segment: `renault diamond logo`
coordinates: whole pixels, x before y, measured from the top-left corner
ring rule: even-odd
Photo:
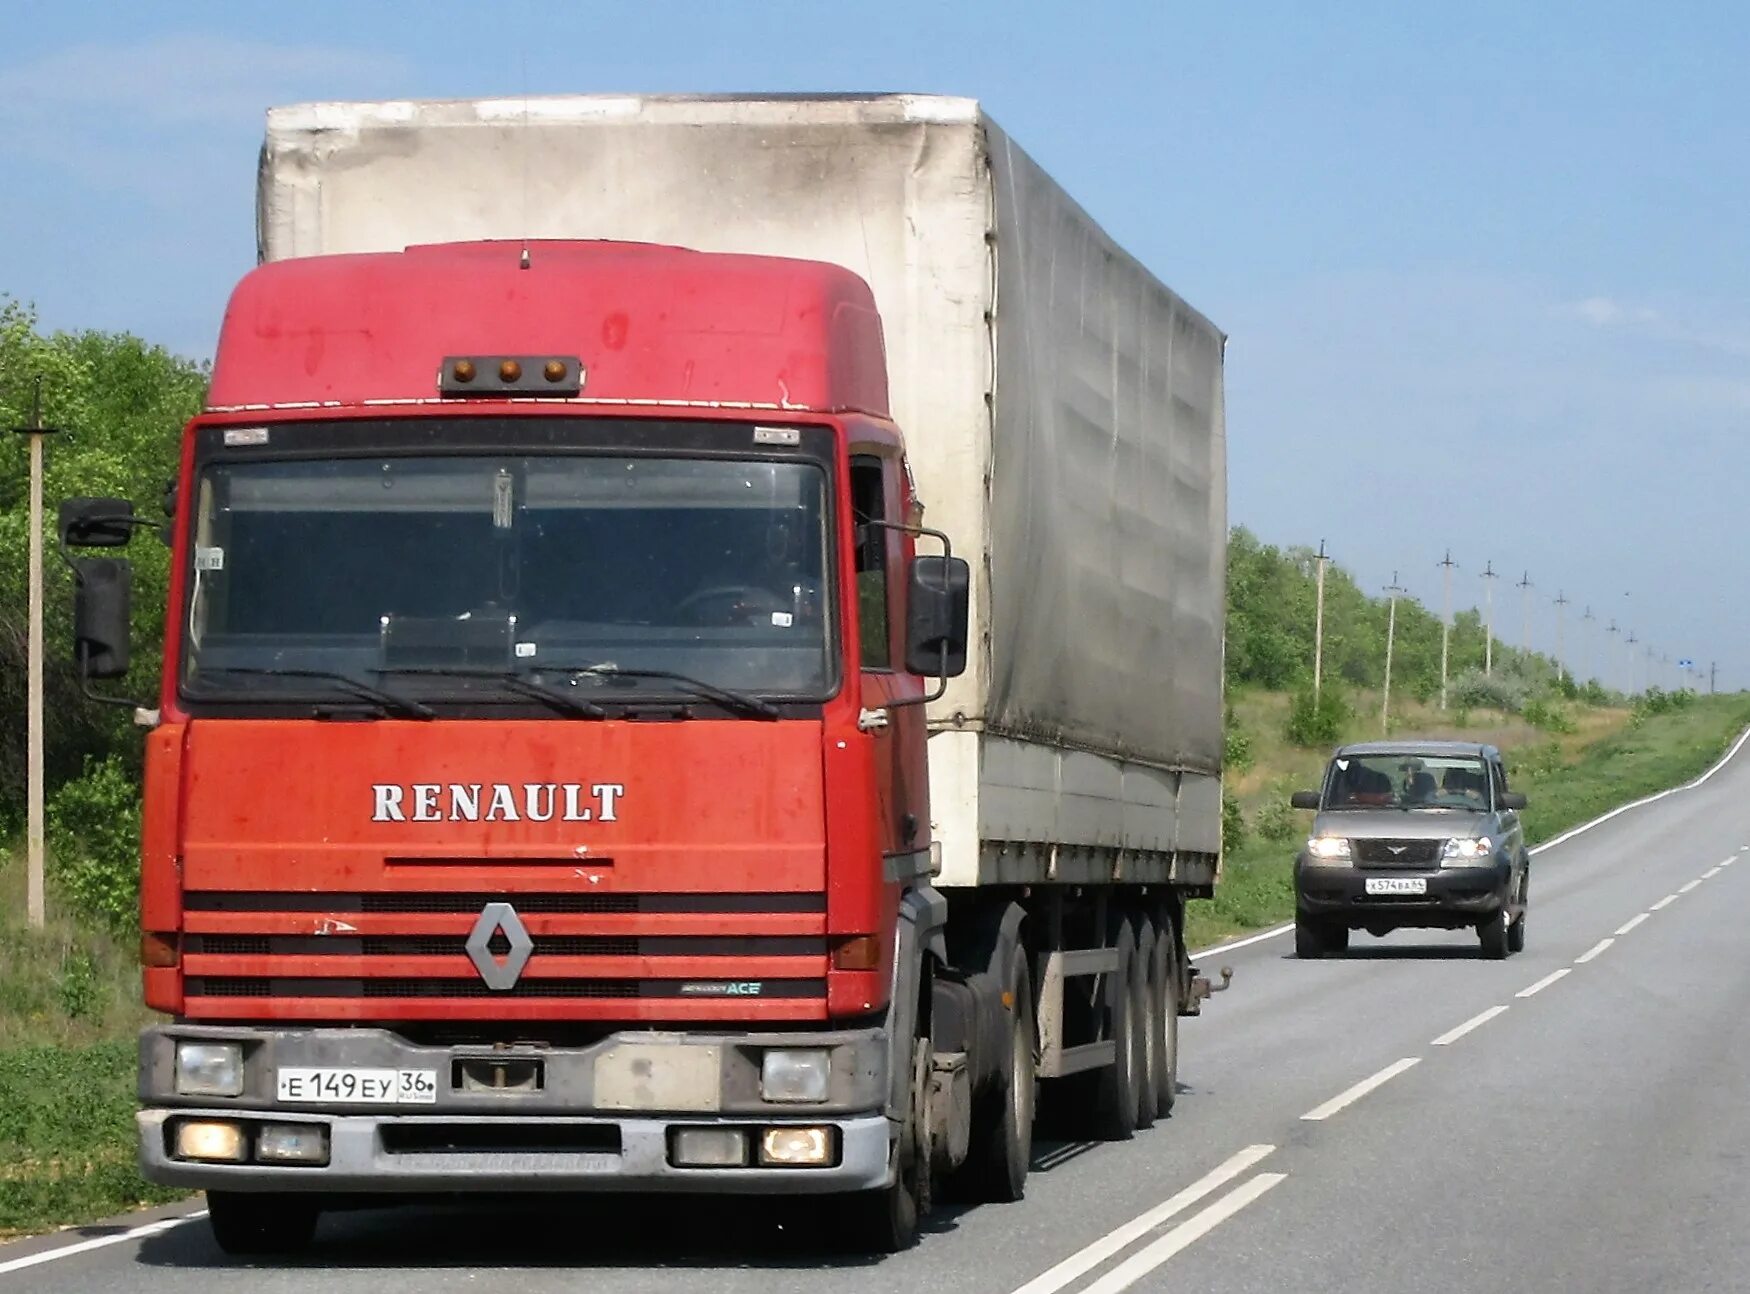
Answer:
[[[488,987],[495,991],[507,991],[516,985],[533,952],[532,939],[511,904],[504,902],[492,902],[484,907],[466,943],[466,951]],[[510,945],[502,960],[491,951],[490,944],[501,930]]]

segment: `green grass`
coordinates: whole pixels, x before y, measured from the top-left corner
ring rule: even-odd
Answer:
[[[1505,751],[1511,784],[1529,796],[1524,819],[1530,841],[1539,843],[1617,806],[1692,779],[1714,764],[1750,721],[1750,696],[1702,697],[1685,709],[1640,718],[1623,711],[1577,710],[1575,734],[1550,735],[1503,716],[1474,715],[1464,727],[1427,709],[1412,712],[1405,727],[1392,726],[1395,736],[1457,737],[1497,744]],[[1293,915],[1292,860],[1311,814],[1282,815],[1277,807],[1294,788],[1315,786],[1328,751],[1296,751],[1278,736],[1286,708],[1285,698],[1256,696],[1236,703],[1236,711],[1249,731],[1257,724],[1254,765],[1228,779],[1246,811],[1248,830],[1244,843],[1227,855],[1214,899],[1190,903],[1187,915],[1187,945],[1204,948],[1224,938],[1287,920]],[[1369,732],[1363,726],[1347,740],[1377,735],[1377,719]],[[1279,838],[1267,839],[1259,830],[1275,821]]]

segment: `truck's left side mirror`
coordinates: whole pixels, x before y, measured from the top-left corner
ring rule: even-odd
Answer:
[[[913,558],[909,575],[905,665],[907,671],[920,676],[944,679],[960,676],[965,670],[968,641],[970,572],[967,562],[959,558],[924,555]]]
[[[76,584],[74,611],[74,653],[83,678],[120,678],[128,672],[130,651],[131,567],[127,560],[118,558],[83,558],[73,561]]]
[[[59,508],[59,531],[62,544],[71,547],[98,548],[124,547],[129,544],[134,526],[134,511],[132,501],[123,498],[80,497],[63,500]]]

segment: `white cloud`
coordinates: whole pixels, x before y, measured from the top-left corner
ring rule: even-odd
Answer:
[[[1598,329],[1615,330],[1652,341],[1739,358],[1750,358],[1750,328],[1728,322],[1716,321],[1696,322],[1695,311],[1687,311],[1680,316],[1649,307],[1629,305],[1608,296],[1593,296],[1557,307],[1559,316],[1584,322]]]

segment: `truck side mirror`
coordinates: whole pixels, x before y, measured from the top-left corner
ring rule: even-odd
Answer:
[[[1317,810],[1320,805],[1320,794],[1316,791],[1301,790],[1292,793],[1290,803],[1292,808],[1300,810]]]
[[[134,518],[133,503],[128,499],[99,497],[77,497],[63,500],[59,508],[59,530],[61,542],[70,547],[102,548],[125,547],[131,540]]]
[[[919,676],[945,679],[959,676],[965,670],[968,641],[970,568],[964,559],[920,554],[912,560],[909,576],[905,661],[906,670]]]
[[[1527,806],[1527,798],[1523,793],[1515,792],[1504,792],[1500,798],[1500,804],[1503,809],[1513,811],[1524,810]]]
[[[130,651],[131,567],[127,560],[118,558],[83,558],[73,560],[76,585],[74,612],[74,654],[83,678],[119,678],[128,672]]]

